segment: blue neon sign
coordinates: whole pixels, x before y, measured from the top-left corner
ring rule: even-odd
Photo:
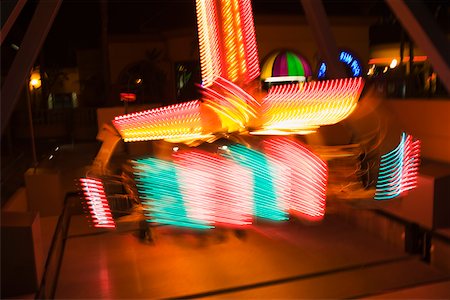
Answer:
[[[353,55],[348,52],[342,50],[339,57],[339,61],[343,62],[345,64],[350,68],[352,75],[352,77],[356,77],[361,76],[362,70],[361,65],[358,59],[356,59]],[[320,79],[324,78],[326,74],[326,70],[327,66],[324,62],[322,62],[319,68],[318,75],[316,76]]]

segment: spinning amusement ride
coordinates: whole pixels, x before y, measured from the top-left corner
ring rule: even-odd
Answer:
[[[322,126],[335,124],[347,118],[356,109],[365,81],[360,77],[273,85],[266,94],[259,85],[260,68],[250,0],[196,0],[202,78],[201,99],[159,108],[117,116],[113,121],[113,125],[125,143],[144,141],[163,141],[173,144],[168,155],[141,157],[129,161],[130,172],[125,175],[113,177],[106,174],[105,167],[91,169],[87,177],[79,179],[86,211],[95,227],[116,228],[122,217],[137,209],[148,223],[203,229],[222,227],[242,228],[259,220],[284,221],[292,216],[309,221],[319,221],[325,216],[327,196],[334,194],[329,184],[348,183],[333,171],[337,163],[330,163],[331,158],[352,157],[353,169],[361,168],[358,155],[351,155],[351,151],[334,153],[331,148],[316,148],[307,144],[305,136],[315,132]],[[371,201],[393,199],[416,186],[419,160],[420,144],[407,134],[402,134],[398,147],[380,156],[378,177]],[[113,181],[117,181],[125,188],[122,197],[113,196],[107,187]],[[362,179],[357,176],[351,180],[361,183]]]

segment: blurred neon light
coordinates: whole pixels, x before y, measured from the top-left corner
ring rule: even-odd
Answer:
[[[147,221],[161,224],[202,229],[210,228],[212,226],[200,218],[196,220],[190,217],[184,203],[183,196],[180,190],[178,181],[179,175],[176,167],[173,162],[164,161],[154,158],[148,158],[135,161],[135,174],[138,190],[143,203],[145,215],[147,217]]]
[[[342,62],[348,66],[351,71],[351,73],[352,77],[356,77],[361,76],[362,72],[362,70],[361,65],[359,61],[355,56],[350,53],[346,51],[341,51],[339,57],[339,61]],[[320,79],[325,77],[326,75],[326,63],[322,62],[319,68],[318,75],[316,76]]]
[[[203,89],[203,104],[213,110],[218,116],[221,122],[222,128],[228,132],[235,132],[244,130],[251,120],[256,119],[259,106],[259,102],[237,85],[221,77],[217,77],[215,84],[212,88],[207,87]]]
[[[262,130],[306,131],[311,133],[320,126],[338,123],[350,115],[354,110],[363,87],[363,79],[359,77],[357,78],[352,78],[297,84],[275,86],[270,89],[268,95],[263,99],[262,106]]]
[[[223,74],[222,65],[222,54],[219,48],[219,27],[216,4],[216,0],[196,0],[196,8],[198,28],[199,39],[200,57],[202,78],[203,86],[210,86],[219,75]]]
[[[255,216],[261,218],[277,221],[286,220],[288,217],[286,211],[286,205],[278,201],[275,185],[272,166],[265,155],[255,150],[249,149],[242,145],[232,145],[228,147],[229,151],[225,152],[223,155],[251,171],[253,175],[253,190],[254,212]]]
[[[387,58],[370,58],[368,64],[384,64],[388,65],[392,62],[393,58],[391,57],[392,58],[387,57]],[[413,58],[413,62],[422,62],[427,60],[427,56],[414,56]],[[402,62],[409,62],[410,60],[410,56],[404,56]],[[400,59],[401,58],[397,57],[397,61],[400,61]]]
[[[87,206],[89,210],[92,221],[94,227],[101,228],[115,228],[116,226],[112,216],[108,202],[104,191],[104,187],[102,181],[97,179],[89,178],[80,178],[80,183],[86,202]]]
[[[217,155],[202,151],[194,150],[193,151],[181,152],[174,155],[174,160],[179,176],[179,186],[182,193],[184,202],[188,216],[192,219],[199,220],[212,225],[240,226],[251,224],[253,216],[252,181],[252,176],[251,171],[235,163]]]
[[[251,0],[238,0],[239,4],[242,28],[245,53],[245,63],[247,68],[245,81],[250,81],[256,79],[260,74],[260,70],[258,52],[256,40],[254,22],[251,4]]]
[[[120,93],[120,97],[121,101],[130,102],[134,102],[136,99],[136,94],[134,93]]]
[[[413,141],[412,136],[402,132],[401,140],[398,146],[393,150],[381,156],[380,167],[375,196],[375,200],[385,200],[394,198],[409,190],[414,189],[417,185],[418,168],[420,157],[420,140]]]
[[[264,150],[272,164],[279,165],[283,165],[281,172],[272,175],[276,180],[279,202],[287,204],[287,208],[290,213],[309,220],[318,220],[322,219],[325,213],[325,209],[326,191],[328,172],[326,163],[310,150],[299,142],[291,140],[287,138],[276,138],[263,141]]]
[[[189,102],[154,109],[120,116],[115,118],[113,123],[123,138],[125,142],[150,140],[184,138],[188,139],[197,138],[201,138],[208,134],[202,126],[202,122],[200,114],[200,103],[198,100]]]
[[[231,81],[235,82],[239,81],[245,83],[251,81],[259,76],[259,65],[250,0],[197,0],[196,4],[200,51],[200,56],[203,86],[207,87],[213,84],[217,77],[223,77]]]
[[[251,224],[254,217],[277,221],[287,220],[289,213],[310,220],[319,220],[324,216],[327,175],[327,166],[321,159],[300,143],[286,138],[276,138],[262,142],[265,154],[238,144],[219,147],[220,155],[198,150],[179,151],[173,152],[173,161],[165,161],[154,158],[141,159],[134,162],[135,174],[138,190],[143,203],[148,221],[169,225],[196,228],[211,228],[217,226],[241,226]]]

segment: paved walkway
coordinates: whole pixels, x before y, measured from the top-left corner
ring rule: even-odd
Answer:
[[[81,299],[184,298],[270,299],[279,298],[334,298],[387,297],[397,298],[401,296],[433,298],[450,298],[450,283],[446,275],[410,256],[372,235],[346,223],[336,215],[331,214],[318,225],[308,225],[294,221],[278,224],[261,224],[248,230],[244,239],[239,239],[231,232],[213,232],[201,235],[160,227],[156,230],[156,242],[152,244],[141,242],[136,235],[137,225],[133,223],[123,224],[115,231],[100,231],[90,228],[84,216],[72,217],[56,293],[56,299]],[[62,176],[62,183],[66,192],[74,190],[74,181],[85,173],[86,168],[93,160],[100,144],[84,144],[62,146],[41,166],[60,169]]]
[[[272,225],[256,226],[247,231],[245,239],[239,239],[230,232],[225,232],[225,237],[217,233],[202,235],[181,232],[162,227],[157,230],[156,242],[152,244],[142,243],[129,228],[108,232],[98,233],[89,228],[83,218],[73,218],[65,252],[55,298],[125,299],[138,298],[152,299],[167,298],[225,298],[229,299],[322,298],[357,298],[444,280],[446,275],[419,261],[416,257],[406,255],[376,238],[341,221],[337,216],[331,215],[323,222],[314,226],[293,222]],[[435,296],[442,298],[450,295],[450,282],[440,284],[441,288]],[[432,298],[434,290],[429,290],[428,298]]]

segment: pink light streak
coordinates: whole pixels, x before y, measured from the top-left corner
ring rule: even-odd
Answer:
[[[101,228],[115,228],[116,226],[112,216],[108,202],[104,191],[104,187],[101,180],[89,178],[80,178],[80,182],[84,197],[86,198],[87,206],[90,212],[90,216],[91,216],[94,227]]]
[[[290,213],[306,219],[314,221],[321,220],[325,213],[326,190],[328,174],[327,165],[314,153],[299,142],[286,138],[265,139],[263,143],[265,152],[269,159],[276,166],[274,169],[283,170],[273,177],[277,178],[276,185],[280,202],[286,205]]]
[[[401,193],[408,191],[417,187],[418,173],[419,164],[420,160],[420,140],[413,141],[412,136],[408,134],[405,141],[404,149],[403,168],[401,183]]]
[[[185,205],[188,215],[191,219],[201,221],[211,225],[240,226],[252,224],[253,211],[252,192],[252,176],[251,171],[224,158],[210,153],[198,150],[174,153],[174,160],[179,178],[179,183]]]

